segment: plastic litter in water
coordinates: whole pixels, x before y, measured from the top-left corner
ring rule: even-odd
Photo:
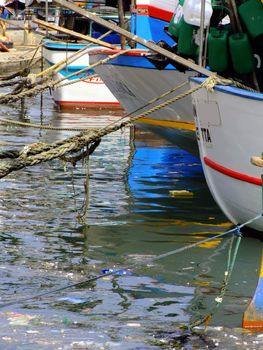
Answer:
[[[139,323],[127,323],[127,326],[130,327],[141,327],[141,324]]]
[[[112,269],[103,269],[100,271],[104,274],[113,273],[111,274],[118,275],[126,275],[131,276],[132,274],[132,272],[128,270],[124,270]]]
[[[84,303],[88,301],[87,299],[76,298],[72,297],[64,297],[57,299],[60,301],[64,301],[69,302],[73,304],[77,304]]]
[[[9,318],[8,316],[9,323],[10,325],[23,326],[29,325],[29,323],[33,320],[37,318],[36,316],[23,314],[14,313],[10,313]]]
[[[192,198],[193,196],[193,192],[191,192],[187,190],[170,190],[169,193],[170,196],[174,198],[187,197],[188,197]]]

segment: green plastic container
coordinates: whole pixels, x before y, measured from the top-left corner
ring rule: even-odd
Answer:
[[[252,38],[257,38],[258,36],[263,35],[263,5],[261,1],[262,0],[248,0],[239,6],[238,11],[239,15],[249,34]]]
[[[215,10],[224,10],[226,7],[225,1],[223,0],[213,0],[211,1],[212,7]]]
[[[209,34],[208,37],[208,64],[212,71],[221,72],[222,72],[226,71],[229,67],[229,59],[228,40],[228,36],[229,32],[226,30],[218,30],[215,28],[210,28]]]
[[[253,72],[255,67],[254,66],[254,60],[252,48],[247,34],[245,33],[242,33],[238,34],[234,34],[230,36],[229,37],[229,48],[233,66],[235,72],[239,74],[248,74]]]
[[[195,27],[187,23],[182,19],[182,21],[180,25],[180,29],[177,46],[177,50],[178,54],[179,54],[192,57],[197,55],[197,46],[194,41],[194,31]]]
[[[174,14],[168,26],[168,31],[171,35],[177,39],[179,37],[180,27],[182,23],[183,19],[182,17],[179,21],[180,22],[175,23],[174,19],[175,15]]]
[[[173,15],[171,20],[168,26],[168,32],[177,39],[179,35],[180,28],[183,18],[183,16],[181,16],[183,12],[182,7],[184,3],[184,0],[179,0],[179,3],[174,14]],[[179,16],[178,13],[178,9],[179,11]]]

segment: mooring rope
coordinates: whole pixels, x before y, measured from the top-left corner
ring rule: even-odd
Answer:
[[[14,73],[12,73],[8,75],[0,76],[0,81],[4,81],[13,79],[19,76],[24,77],[29,76],[27,75],[31,72],[30,71],[26,66],[25,68],[21,70]]]
[[[0,123],[8,125],[8,124],[20,127],[24,127],[40,129],[48,130],[63,131],[82,132],[86,130],[90,130],[91,129],[79,128],[69,128],[57,127],[50,125],[45,125],[16,121],[4,118],[0,118]],[[155,98],[154,98],[148,102],[134,110],[126,114],[118,120],[118,121],[126,119],[127,118],[145,108],[169,95],[183,87],[188,84],[188,81],[186,81],[181,84],[176,86],[168,91]],[[70,82],[71,83],[66,83],[62,85],[58,85],[57,87],[61,87],[72,83]],[[97,76],[97,74],[96,74],[89,76],[93,78]],[[117,121],[115,121],[109,124],[110,125],[114,125]],[[79,78],[78,80],[71,82],[73,83],[78,82]],[[81,80],[84,80],[88,78],[86,78],[81,78]],[[145,112],[150,112],[147,114],[151,113],[150,110]]]
[[[220,306],[222,305],[225,294],[230,281],[230,280],[234,267],[237,256],[241,241],[242,236],[240,231],[240,227],[238,225],[236,228],[236,234],[232,236],[228,253],[227,266],[225,271],[223,280],[219,293],[215,299],[215,304],[213,308],[204,316],[200,319],[191,323],[188,328],[191,329],[200,325],[204,324],[207,326],[209,322],[212,318]],[[233,255],[232,256],[232,252],[233,244],[236,237],[236,243]],[[247,223],[252,223],[255,219],[251,220]]]
[[[4,177],[10,173],[21,169],[28,166],[32,166],[64,156],[66,153],[77,152],[90,143],[95,142],[110,133],[116,131],[145,116],[181,99],[202,88],[212,89],[214,85],[218,83],[218,81],[222,82],[222,80],[217,77],[209,77],[201,84],[168,100],[146,112],[141,115],[132,116],[127,120],[123,121],[121,118],[119,122],[113,123],[103,128],[82,133],[71,138],[64,140],[63,143],[54,143],[50,145],[45,144],[43,149],[42,144],[37,143],[30,146],[26,146],[26,150],[29,148],[31,152],[33,148],[37,147],[37,152],[33,155],[28,156],[28,152],[21,152],[22,156],[21,155],[15,160],[2,161],[0,164],[0,178]]]
[[[86,53],[90,47],[91,45],[92,47],[93,43],[88,43],[90,44],[84,44],[83,43],[84,47],[75,52],[68,57],[65,58],[49,67],[36,75],[37,78],[43,75],[45,75],[49,74],[54,70],[56,70],[56,72],[61,69],[62,69],[63,66],[66,66],[73,62]],[[101,35],[98,39],[101,40],[112,32],[112,30],[110,30],[105,33]]]
[[[118,53],[111,55],[106,58],[99,61],[91,65],[80,70],[60,79],[53,81],[44,82],[43,84],[37,83],[34,80],[35,80],[35,76],[33,73],[29,78],[29,84],[31,79],[33,81],[32,88],[25,91],[23,91],[19,94],[15,95],[11,94],[6,94],[2,96],[0,96],[0,103],[14,102],[21,99],[21,98],[34,96],[35,95],[49,88],[53,88],[54,86],[71,77],[91,69],[107,62],[118,57],[119,56],[124,54],[129,51],[131,50],[129,49],[125,50],[123,50],[118,52]]]
[[[22,127],[38,129],[44,130],[57,131],[62,131],[77,132],[81,132],[95,130],[95,129],[88,128],[90,129],[84,128],[80,128],[74,127],[76,128],[64,127],[57,127],[53,125],[49,125],[43,124],[44,125],[31,123],[26,122],[16,121],[13,120],[0,117],[0,123],[6,125],[12,125],[18,127]]]
[[[48,295],[57,293],[63,291],[67,289],[73,288],[85,285],[108,276],[117,275],[124,270],[132,271],[137,269],[141,267],[150,267],[153,262],[160,260],[169,256],[174,255],[193,248],[213,240],[218,239],[230,234],[230,233],[239,235],[237,236],[241,239],[240,230],[247,225],[261,218],[262,218],[262,214],[259,214],[242,224],[235,226],[235,227],[224,232],[216,235],[182,247],[159,255],[155,257],[148,259],[142,263],[143,262],[137,262],[128,266],[116,269],[111,269],[107,272],[99,274],[95,276],[90,277],[79,282],[70,284],[41,293],[28,297],[17,299],[14,301],[9,302],[0,304],[0,308],[3,308],[17,304],[26,302],[41,298]],[[233,270],[234,259],[230,265],[232,270]]]

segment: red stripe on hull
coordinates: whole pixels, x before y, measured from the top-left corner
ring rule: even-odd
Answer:
[[[75,106],[82,105],[97,105],[95,106],[100,107],[101,105],[112,106],[110,105],[120,106],[120,102],[101,102],[97,101],[93,102],[73,101],[55,101],[57,104],[62,105],[77,105]]]
[[[137,12],[138,15],[147,15],[154,18],[163,20],[169,22],[171,20],[173,13],[167,10],[166,10],[152,6],[142,5],[137,5],[137,9],[140,10],[141,10],[141,12]]]
[[[253,177],[233,170],[223,166],[220,164],[213,161],[206,157],[204,157],[204,163],[211,168],[227,176],[238,180],[241,181],[260,186],[262,186],[262,180],[259,178]]]
[[[99,111],[97,110],[104,111],[110,111],[119,112],[123,113],[123,109],[122,105],[118,102],[89,102],[69,101],[53,101],[59,106],[60,110],[86,110]]]

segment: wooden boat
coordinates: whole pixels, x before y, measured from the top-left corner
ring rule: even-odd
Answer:
[[[78,74],[77,72],[91,65],[88,51],[80,58],[67,65],[54,76],[55,80],[65,78],[62,84],[55,87],[53,91],[53,98],[56,104],[62,109],[100,109],[121,110],[123,109],[120,103],[117,99],[107,87],[99,76],[92,77],[95,71],[91,69]],[[43,56],[49,66],[51,66],[68,58],[79,50],[87,47],[87,43],[72,41],[67,42],[51,40],[46,40],[43,49]],[[75,20],[75,24],[78,28],[80,25],[84,26],[84,33],[96,38],[108,30],[88,21],[84,22],[82,17],[82,21],[78,23]],[[109,43],[115,44],[120,42],[119,34],[113,33],[107,36],[104,40]],[[115,21],[119,18],[115,15],[111,15],[103,16],[104,19]]]
[[[38,48],[33,46],[32,47],[26,46],[17,46],[8,52],[1,52],[0,57],[0,75],[6,75],[6,73],[17,72],[22,70],[28,67],[40,67],[41,57],[41,51],[36,49]]]
[[[60,86],[55,87],[52,93],[54,101],[59,107],[61,109],[112,109],[121,110],[122,108],[120,103],[107,87],[99,76],[92,77],[94,70],[88,70],[80,74],[75,74],[80,70],[88,66],[89,64],[89,53],[86,53],[80,58],[76,60],[59,71],[54,77],[55,80],[66,78],[64,82],[60,84]],[[43,49],[43,56],[48,64],[51,66],[69,57],[75,52],[83,48],[84,44],[72,43],[69,44],[61,42],[57,42],[49,40],[45,42]],[[67,76],[72,76],[68,78]]]

